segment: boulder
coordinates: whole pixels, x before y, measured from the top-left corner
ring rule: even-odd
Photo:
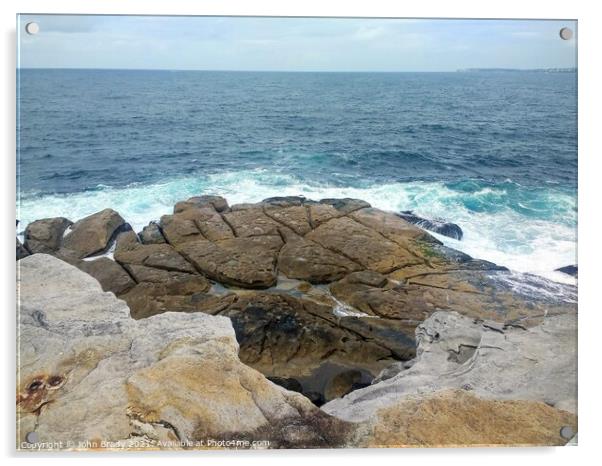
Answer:
[[[122,230],[131,229],[117,212],[111,209],[106,209],[78,221],[72,225],[63,239],[63,247],[77,252],[80,258],[87,257],[105,251],[108,247],[115,234]]]
[[[18,238],[16,238],[16,260],[19,260],[30,255],[30,251],[28,251],[26,247],[20,242]]]
[[[157,222],[150,222],[147,226],[143,227],[143,229],[138,235],[140,239],[143,244],[161,244],[166,242],[164,237],[159,226]]]
[[[378,209],[370,208],[362,208],[351,213],[349,217],[363,225],[376,231],[381,235],[390,240],[406,248],[410,248],[412,244],[418,241],[430,243],[440,243],[433,237],[419,228],[413,225],[393,214]]]
[[[190,241],[192,241],[203,238],[195,221],[196,215],[192,214],[189,214],[189,209],[174,215],[165,215],[161,217],[159,225],[164,236],[168,243],[174,246]]]
[[[229,209],[228,202],[223,197],[214,195],[203,195],[190,198],[186,201],[178,202],[174,207],[174,214],[179,213],[191,208],[200,208],[210,206],[218,212],[225,212]]]
[[[34,221],[27,226],[24,235],[24,244],[27,249],[33,253],[52,253],[60,248],[62,243],[64,232],[72,225],[71,221],[63,217],[57,217],[55,218],[48,218]]]
[[[417,216],[411,211],[404,211],[397,214],[397,215],[405,220],[422,228],[457,240],[462,240],[463,236],[463,232],[460,226],[454,223],[446,221],[442,219],[428,219]]]
[[[19,260],[20,326],[18,349],[21,364],[17,380],[17,444],[20,449],[30,431],[51,450],[61,441],[65,449],[120,449],[146,445],[150,448],[206,448],[208,440],[253,439],[259,436],[278,445],[300,446],[341,445],[339,432],[345,432],[347,424],[320,413],[305,397],[275,385],[258,372],[241,363],[237,355],[238,348],[230,322],[227,318],[199,313],[168,313],[137,321],[130,319],[127,305],[110,293],[104,293],[96,280],[72,266],[49,255],[38,254]],[[295,439],[282,433],[293,425],[298,426],[300,434]]]
[[[331,219],[343,216],[344,214],[331,205],[327,204],[321,204],[317,203],[319,204],[307,205],[310,223],[313,229],[315,228]]]
[[[136,285],[136,283],[123,267],[113,260],[106,257],[102,257],[94,260],[79,261],[76,266],[81,270],[96,278],[104,291],[110,291],[118,295],[127,291]]]

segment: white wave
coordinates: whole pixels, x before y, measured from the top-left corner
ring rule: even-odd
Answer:
[[[472,194],[453,190],[438,182],[392,183],[361,187],[337,187],[326,185],[303,183],[291,176],[271,173],[268,169],[214,174],[199,178],[183,178],[150,185],[137,185],[119,189],[107,188],[72,194],[22,198],[16,208],[21,230],[31,221],[42,218],[64,216],[74,221],[108,207],[115,209],[139,232],[150,221],[159,219],[162,215],[171,213],[175,203],[195,195],[216,194],[224,196],[230,203],[257,202],[271,196],[301,195],[311,199],[348,197],[364,199],[375,207],[389,211],[414,210],[417,214],[429,218],[438,217],[459,224],[464,232],[463,241],[458,241],[439,235],[434,235],[449,246],[462,251],[474,257],[491,261],[517,271],[535,274],[566,283],[575,283],[573,278],[553,270],[576,262],[576,230],[569,221],[559,222],[559,218],[575,217],[575,199],[567,195],[558,195],[548,201],[557,211],[551,220],[532,219],[512,209],[503,207],[491,212],[476,212],[465,207],[464,201],[468,195],[479,198],[485,195],[506,196],[504,189],[492,193],[492,188],[485,188]]]

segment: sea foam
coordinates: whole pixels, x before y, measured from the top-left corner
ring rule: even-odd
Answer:
[[[500,184],[484,186],[474,181],[451,184],[424,181],[360,186],[337,186],[305,182],[290,175],[272,173],[267,170],[246,170],[207,175],[202,177],[185,177],[147,185],[133,185],[123,188],[101,187],[93,190],[65,195],[23,196],[17,204],[17,218],[21,219],[20,230],[33,220],[56,216],[64,216],[74,221],[108,207],[115,209],[139,232],[149,222],[171,212],[176,202],[196,195],[217,194],[226,197],[230,204],[259,201],[271,196],[301,195],[311,199],[350,197],[363,199],[375,207],[392,212],[412,210],[418,215],[429,218],[437,217],[459,224],[464,233],[463,240],[459,241],[439,235],[434,235],[448,246],[458,249],[474,257],[491,261],[516,271],[536,274],[557,281],[574,284],[574,278],[553,270],[559,267],[576,263],[576,199],[572,194],[552,189],[529,189],[508,181]]]

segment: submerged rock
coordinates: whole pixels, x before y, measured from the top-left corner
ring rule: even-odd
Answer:
[[[398,214],[400,217],[409,222],[427,230],[458,240],[462,240],[463,236],[463,232],[459,225],[440,219],[428,219],[417,216],[411,211],[403,211]]]

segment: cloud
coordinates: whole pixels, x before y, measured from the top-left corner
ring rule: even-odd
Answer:
[[[40,34],[33,36],[22,34],[20,38],[20,67],[187,69],[334,71],[436,71],[475,67],[575,67],[575,41],[560,41],[557,31],[563,26],[576,27],[570,22],[548,21],[444,20],[218,17],[88,16],[20,16],[21,26],[34,19],[40,23]]]

